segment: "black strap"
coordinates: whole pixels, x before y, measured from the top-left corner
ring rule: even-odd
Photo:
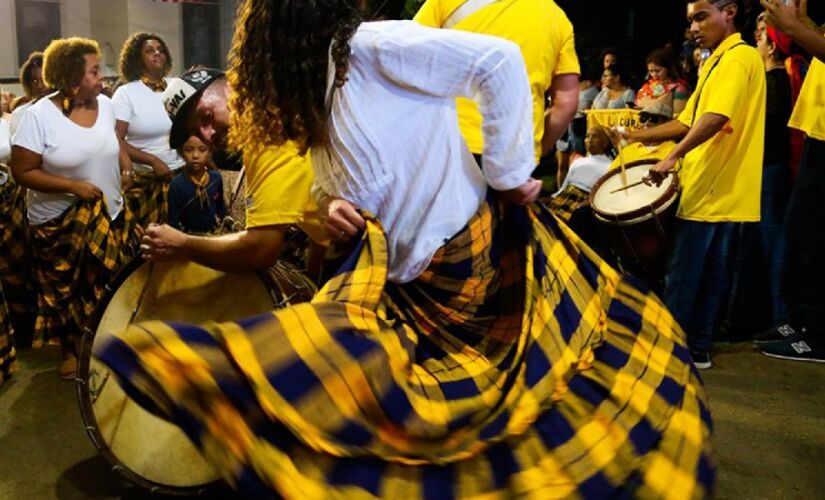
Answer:
[[[707,75],[703,81],[701,87],[697,91],[697,96],[690,125],[690,128],[693,128],[696,119],[696,115],[698,111],[701,97],[702,97],[702,93],[712,73],[716,68],[719,64],[724,56],[729,52],[738,46],[743,45],[748,45],[744,42],[739,42],[734,45],[725,51],[714,63],[708,72]]]

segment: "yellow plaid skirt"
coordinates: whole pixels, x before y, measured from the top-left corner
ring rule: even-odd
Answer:
[[[165,223],[169,221],[168,206],[168,193],[170,182],[157,177],[152,173],[136,171],[132,187],[124,192],[124,202],[133,216],[137,225],[145,229],[151,223]]]
[[[15,183],[6,165],[0,165],[0,175],[8,176],[5,183],[0,186],[0,278],[9,311],[12,315],[27,314],[35,308],[37,293],[32,267],[32,259],[26,211],[26,190]]]
[[[14,340],[14,331],[9,317],[3,292],[2,285],[0,285],[0,387],[9,378],[16,369],[16,354]]]
[[[34,345],[38,346],[51,339],[70,339],[79,334],[91,313],[97,305],[114,273],[134,255],[138,248],[140,235],[126,205],[116,221],[111,221],[107,215],[105,202],[100,199],[94,202],[79,202],[65,211],[60,217],[40,225],[30,227],[35,270],[40,287],[34,333]]]
[[[589,193],[573,185],[568,185],[562,192],[546,200],[548,208],[556,215],[565,222],[569,221],[572,216],[573,212],[583,204],[588,202],[589,197]]]
[[[715,475],[710,446],[711,423],[703,387],[691,363],[684,335],[660,301],[636,282],[618,275],[544,209],[485,205],[463,230],[438,251],[427,271],[416,281],[402,285],[387,283],[387,248],[381,224],[370,218],[361,240],[311,302],[236,322],[201,326],[152,322],[135,325],[98,347],[96,354],[114,370],[125,389],[139,403],[179,425],[213,465],[240,492],[252,498],[461,498],[653,497],[696,498],[710,495]]]

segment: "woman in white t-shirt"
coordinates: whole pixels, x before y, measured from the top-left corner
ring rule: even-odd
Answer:
[[[175,150],[170,147],[169,138],[171,122],[160,99],[166,86],[166,76],[171,68],[172,61],[168,48],[157,34],[142,32],[133,35],[125,42],[120,55],[120,77],[124,84],[117,89],[112,99],[115,108],[118,136],[124,141],[124,148],[133,162],[135,174],[134,182],[125,193],[126,201],[140,226],[147,227],[149,223],[164,222],[168,219],[168,208],[167,195],[170,180],[183,165],[183,161]]]
[[[16,107],[12,112],[10,122],[10,127],[12,136],[15,134],[24,114],[37,100],[51,92],[49,88],[44,83],[42,74],[43,56],[43,52],[33,52],[29,56],[20,69],[20,82],[25,94],[26,102]]]
[[[76,351],[74,343],[115,270],[131,251],[127,251],[127,238],[131,235],[130,218],[126,217],[121,193],[120,146],[115,130],[115,114],[111,101],[100,93],[102,85],[98,42],[80,38],[52,40],[44,55],[44,77],[55,92],[41,99],[26,112],[13,139],[11,166],[16,181],[27,189],[27,215],[31,233],[34,266],[41,286],[35,330],[35,346],[57,338],[63,347],[63,358],[59,373],[62,378],[73,378],[76,370]]]

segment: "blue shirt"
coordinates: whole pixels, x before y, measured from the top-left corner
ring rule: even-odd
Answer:
[[[223,197],[223,184],[221,175],[214,171],[209,171],[209,181],[206,189],[209,201],[208,205],[202,208],[196,192],[196,186],[182,170],[171,182],[168,195],[170,221],[170,225],[185,232],[194,233],[209,233],[214,232],[217,226],[217,219],[221,219],[227,215]]]

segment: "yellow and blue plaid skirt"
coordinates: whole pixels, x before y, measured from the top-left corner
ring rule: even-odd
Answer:
[[[3,292],[2,284],[0,284],[0,387],[9,378],[16,369],[16,354],[14,340],[14,331],[9,317]]]
[[[160,178],[149,172],[141,172],[135,171],[133,186],[124,192],[124,202],[128,207],[137,225],[145,229],[151,223],[167,223],[169,219],[168,208],[168,193],[170,182]]]
[[[7,167],[0,164],[0,174],[6,181],[0,185],[0,284],[2,284],[9,313],[13,315],[27,314],[35,308],[37,293],[32,267],[32,259],[26,210],[26,190],[15,183]]]
[[[547,200],[547,205],[551,212],[552,212],[565,222],[569,221],[572,216],[573,212],[589,200],[589,193],[578,187],[569,184],[563,191]]]
[[[710,445],[711,423],[703,387],[691,363],[683,333],[660,301],[636,282],[618,275],[544,209],[485,204],[464,230],[439,249],[427,271],[415,281],[402,285],[387,283],[387,248],[381,224],[370,218],[360,242],[311,302],[231,323],[198,325],[156,322],[136,324],[99,346],[95,354],[112,368],[129,394],[146,408],[178,424],[235,489],[252,498],[485,498],[527,496],[535,498],[700,497],[710,495],[715,475]]]
[[[40,287],[34,333],[34,345],[39,346],[52,339],[69,340],[80,334],[89,316],[97,305],[114,273],[137,252],[140,235],[126,205],[115,222],[109,219],[104,200],[99,199],[93,202],[79,202],[68,209],[58,218],[36,226],[30,226],[34,267]]]

